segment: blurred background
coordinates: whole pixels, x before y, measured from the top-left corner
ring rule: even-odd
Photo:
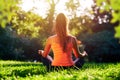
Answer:
[[[69,28],[71,34],[77,37],[78,40],[82,41],[84,48],[88,54],[88,57],[85,59],[89,62],[119,62],[120,60],[120,9],[119,4],[120,6],[120,1],[118,0],[66,0],[1,0],[0,3],[0,59],[3,60],[14,60],[31,61],[35,61],[33,60],[39,61],[40,57],[37,53],[38,49],[44,49],[45,43],[47,37],[53,35],[54,33],[52,32],[53,22],[57,14],[61,12],[65,13],[68,17],[70,21]],[[52,54],[52,51],[49,53]]]

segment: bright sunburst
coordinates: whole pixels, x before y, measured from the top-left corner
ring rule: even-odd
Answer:
[[[22,4],[20,6],[24,11],[28,11],[33,9],[33,12],[40,15],[41,16],[46,17],[47,10],[49,9],[49,4],[44,0],[22,0]],[[91,10],[91,5],[95,4],[93,2],[93,0],[79,0],[80,2],[80,8],[79,6],[77,11],[78,12],[76,12],[78,16],[82,14],[83,14],[87,13],[85,11],[85,9],[90,10]],[[56,13],[63,12],[67,14],[69,13],[65,10],[65,2],[69,1],[67,0],[60,0],[58,4],[56,6],[55,11]],[[58,0],[53,0],[56,1]]]

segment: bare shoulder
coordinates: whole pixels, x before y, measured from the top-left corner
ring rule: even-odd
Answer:
[[[55,35],[51,35],[53,36],[49,36],[48,38],[55,38],[57,36]]]
[[[53,39],[57,36],[55,35],[51,35],[53,36],[49,36],[48,39],[49,40]]]
[[[80,44],[83,43],[74,36],[70,35],[69,37],[71,38],[73,44],[74,43]]]
[[[76,37],[75,36],[69,35],[69,37],[73,40],[74,39],[75,41]]]

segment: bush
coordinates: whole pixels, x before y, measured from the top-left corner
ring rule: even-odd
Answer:
[[[105,30],[104,31],[98,32],[94,34],[90,35],[86,35],[88,36],[84,38],[80,38],[86,46],[85,50],[87,51],[89,56],[88,55],[89,61],[102,62],[113,62],[120,61],[119,59],[120,57],[120,46],[117,39],[114,38],[114,36],[113,32],[112,32]]]

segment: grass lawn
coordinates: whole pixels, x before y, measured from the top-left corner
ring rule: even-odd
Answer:
[[[58,71],[47,72],[44,66],[39,62],[36,63],[32,62],[28,62],[12,61],[2,61],[1,59],[0,64],[0,80],[120,80],[120,63],[85,63],[85,64],[82,69],[78,70],[71,69],[69,70],[61,70],[57,72]]]

